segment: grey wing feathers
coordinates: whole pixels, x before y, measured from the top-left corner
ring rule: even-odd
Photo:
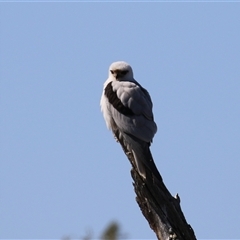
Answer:
[[[147,91],[147,90],[143,88],[138,84],[131,82],[122,82],[114,81],[116,82],[112,82],[113,90],[114,91],[116,91],[118,97],[124,105],[132,110],[134,114],[139,115],[143,114],[145,117],[145,114],[148,119],[152,119],[153,115],[152,110],[152,102],[150,96]]]
[[[130,109],[133,114],[128,116],[122,114],[112,105],[110,105],[112,116],[117,125],[122,131],[132,135],[142,140],[150,143],[152,139],[157,130],[157,126],[153,120],[152,105],[151,99],[148,93],[146,94],[147,91],[140,86],[132,82],[123,82],[113,81],[112,84],[113,91],[115,91],[118,98],[121,102],[126,108]]]

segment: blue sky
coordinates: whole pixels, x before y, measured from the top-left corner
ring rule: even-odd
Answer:
[[[125,60],[132,65],[136,79],[150,92],[154,105],[154,114],[158,129],[151,148],[155,161],[167,187],[173,195],[179,192],[183,212],[199,239],[240,238],[240,196],[239,192],[240,146],[240,43],[240,3],[179,3],[173,2],[163,3],[75,3],[71,2],[27,3],[2,3],[0,5],[0,132],[0,216],[0,238],[52,238],[59,239],[66,235],[76,239],[83,236],[89,231],[93,231],[93,235],[96,239],[111,220],[120,222],[122,232],[126,233],[129,239],[156,239],[155,235],[149,227],[136,202],[130,174],[130,165],[120,146],[106,128],[99,106],[103,83],[107,78],[109,65],[114,61]]]

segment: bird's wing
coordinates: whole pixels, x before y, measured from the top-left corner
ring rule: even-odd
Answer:
[[[139,139],[146,142],[151,142],[152,139],[157,130],[157,126],[153,120],[152,106],[152,102],[150,97],[147,91],[143,88],[136,82],[120,81],[112,81],[107,84],[105,88],[105,95],[109,103],[108,109],[119,130],[120,130],[128,134],[130,134]]]
[[[153,120],[152,106],[152,102],[150,96],[147,91],[147,90],[140,86],[140,85],[133,82],[129,82],[123,81],[124,82],[114,81],[112,84],[113,87],[113,91],[116,91],[118,98],[120,99],[124,106],[125,106],[132,110],[132,112],[136,115],[142,115],[148,119]]]

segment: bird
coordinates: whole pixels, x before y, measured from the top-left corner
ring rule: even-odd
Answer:
[[[144,179],[146,179],[146,168],[160,181],[161,177],[154,162],[150,149],[151,144],[154,136],[157,131],[157,126],[154,120],[153,111],[152,112],[153,104],[151,98],[147,90],[140,85],[140,83],[135,80],[132,67],[126,61],[118,61],[112,63],[109,68],[108,75],[108,79],[104,82],[103,90],[100,102],[100,106],[108,129],[112,131],[116,139],[122,140],[125,149],[127,149],[128,153],[132,154],[139,174]]]

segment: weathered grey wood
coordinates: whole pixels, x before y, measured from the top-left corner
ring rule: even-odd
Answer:
[[[159,240],[196,240],[196,238],[193,230],[186,220],[180,206],[180,199],[178,195],[174,197],[172,196],[161,179],[156,179],[150,171],[146,168],[146,179],[144,179],[138,174],[133,155],[129,153],[124,145],[123,141],[119,138],[117,133],[116,137],[119,143],[120,143],[132,166],[131,174],[134,181],[133,185],[136,193],[136,200],[143,214],[147,221]]]

